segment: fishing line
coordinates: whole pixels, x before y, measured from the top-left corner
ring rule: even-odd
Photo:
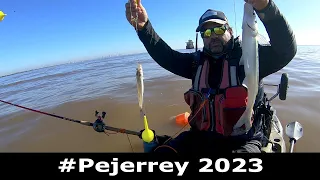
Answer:
[[[127,133],[127,137],[131,147],[132,152],[134,152],[134,150],[129,137]]]
[[[140,110],[140,115],[143,119],[145,128],[141,135],[143,141],[148,142],[151,138],[151,141],[154,140],[154,133],[149,128],[147,119],[146,115],[146,111],[144,97],[144,75],[142,66],[140,62],[138,60],[137,62],[138,66],[136,70],[137,86],[138,94],[138,98]],[[138,34],[138,7],[140,4],[140,0],[139,2],[136,0],[134,1],[136,6],[137,6],[136,11],[136,16],[137,17],[133,18],[132,13],[132,7],[131,0],[129,0],[130,6],[130,12],[131,16],[130,19],[131,23],[134,19],[135,23],[135,29]],[[139,88],[140,90],[142,92],[139,92]],[[141,105],[140,107],[140,103],[141,101]],[[141,98],[140,96],[141,94]]]
[[[132,14],[132,10],[131,9],[132,9],[131,0],[129,0],[130,4],[130,11],[131,17],[130,16],[131,20],[134,20],[135,22],[135,29],[137,33],[138,31],[137,25],[138,19],[138,12],[136,12],[136,18],[133,18]]]
[[[185,125],[177,132],[172,136],[166,140],[163,144],[163,145],[167,143],[173,139],[173,137],[174,137],[179,133],[188,125],[193,121],[196,116],[204,106],[205,104],[208,100],[209,99],[207,99],[203,101],[201,105],[200,105],[198,109],[189,122],[190,123],[188,123]]]
[[[119,132],[109,132],[106,130],[104,130],[104,133],[108,136],[110,136],[112,134],[117,134]]]

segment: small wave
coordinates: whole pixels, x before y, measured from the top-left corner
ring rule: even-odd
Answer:
[[[76,70],[74,71],[67,72],[52,74],[53,75],[48,75],[37,77],[30,79],[23,80],[9,83],[10,84],[4,85],[0,85],[0,88],[8,88],[13,86],[17,86],[28,83],[33,83],[37,81],[44,80],[50,80],[51,78],[60,77],[64,77],[66,76],[75,74],[80,73],[83,71],[81,70]]]

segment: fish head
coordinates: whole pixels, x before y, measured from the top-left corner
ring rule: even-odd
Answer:
[[[251,32],[253,36],[257,36],[258,32],[257,16],[252,5],[248,3],[245,3],[244,8],[243,24],[242,25],[243,30],[247,30]]]
[[[136,76],[138,77],[142,77],[143,76],[143,72],[142,65],[139,63],[136,69]]]

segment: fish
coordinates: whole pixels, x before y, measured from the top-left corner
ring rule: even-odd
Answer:
[[[248,132],[252,126],[252,121],[251,119],[253,115],[253,108],[258,91],[259,77],[259,65],[258,42],[258,31],[257,16],[252,5],[248,3],[244,3],[244,10],[242,26],[242,40],[241,44],[242,48],[242,56],[239,63],[240,65],[244,65],[245,74],[246,76],[242,84],[247,88],[248,98],[246,108],[244,112],[233,128],[234,132],[234,136],[235,135],[243,132],[239,132],[242,126],[245,125],[245,131]]]
[[[137,87],[138,104],[140,109],[140,112],[143,113],[144,94],[144,77],[142,65],[139,62],[138,65],[136,69],[136,73]]]
[[[139,62],[138,65],[136,69],[137,90],[138,100],[138,102],[140,110],[140,116],[143,118],[144,124],[145,129],[142,132],[141,136],[144,142],[149,143],[153,141],[155,136],[153,131],[150,129],[149,128],[148,121],[145,112],[143,108],[144,108],[144,75],[142,66]]]

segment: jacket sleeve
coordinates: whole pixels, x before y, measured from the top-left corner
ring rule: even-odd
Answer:
[[[162,67],[167,70],[177,75],[190,79],[192,78],[192,65],[195,53],[182,53],[172,49],[171,47],[167,45],[164,41],[155,31],[152,26],[150,21],[148,20],[143,29],[139,30],[138,33],[139,38],[145,47],[150,56]]]
[[[288,64],[295,56],[297,51],[297,47],[295,37],[293,32],[290,26],[273,1],[274,0],[270,0],[268,5],[265,9],[258,11],[257,9],[256,11],[260,19],[264,25],[269,36],[270,40],[270,45],[259,45],[259,74],[260,80],[267,76],[280,70]]]

